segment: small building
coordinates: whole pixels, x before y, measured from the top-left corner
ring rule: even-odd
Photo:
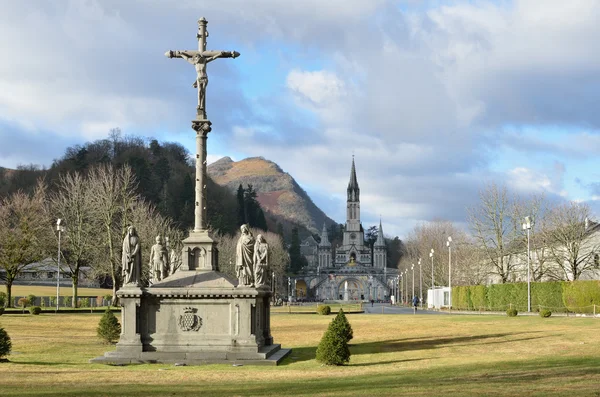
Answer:
[[[449,287],[437,286],[433,290],[430,288],[427,292],[427,307],[430,309],[434,308],[436,309],[447,308],[451,308],[451,290]]]

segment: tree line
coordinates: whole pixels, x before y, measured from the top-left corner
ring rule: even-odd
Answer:
[[[21,166],[12,176],[2,178],[0,186],[0,266],[3,271],[10,303],[12,284],[27,265],[56,255],[58,234],[55,225],[57,218],[62,219],[66,227],[61,244],[61,264],[73,281],[73,306],[77,300],[77,290],[81,272],[85,269],[88,277],[108,280],[113,289],[113,301],[120,285],[121,243],[127,227],[131,224],[135,226],[142,242],[143,263],[147,265],[149,249],[157,235],[169,238],[171,248],[181,253],[181,240],[194,223],[194,168],[186,149],[175,143],[159,143],[155,140],[146,141],[137,137],[123,137],[119,130],[111,130],[109,138],[68,148],[63,157],[57,160],[47,170],[34,166]],[[239,203],[234,195],[208,178],[208,226],[214,235],[232,239],[243,222],[266,231],[266,220],[251,186],[244,190],[244,203]],[[267,233],[267,242],[275,248],[285,245]],[[244,217],[239,217],[241,207],[244,211]],[[143,277],[149,277],[145,267]]]
[[[526,280],[528,253],[531,272],[530,281],[571,281],[576,280],[599,269],[600,235],[594,236],[600,229],[600,225],[592,220],[592,211],[585,202],[557,202],[549,200],[542,193],[523,196],[510,191],[506,186],[491,183],[480,190],[477,204],[467,209],[467,231],[447,220],[436,220],[415,226],[405,240],[404,254],[400,262],[400,270],[412,269],[413,263],[417,271],[422,271],[424,289],[432,285],[431,275],[433,270],[435,285],[448,285],[450,270],[453,285],[473,285],[495,283],[506,283]],[[524,224],[526,215],[530,219],[529,238],[529,252],[527,246],[527,229]],[[448,236],[453,239],[448,246]]]

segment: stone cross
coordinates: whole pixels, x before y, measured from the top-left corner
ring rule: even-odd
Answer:
[[[206,108],[206,89],[208,82],[208,78],[206,68],[208,63],[219,58],[237,58],[240,54],[235,51],[206,51],[206,38],[208,37],[207,24],[207,20],[202,17],[198,22],[198,31],[197,35],[198,43],[198,50],[183,50],[167,51],[165,55],[170,58],[181,58],[194,65],[198,76],[192,86],[198,90],[198,102],[196,119],[192,121],[192,127],[196,132],[196,170],[195,193],[195,219],[194,232],[198,232],[206,230],[206,220],[207,216],[206,207],[206,160],[207,156],[206,145],[207,135],[211,130],[211,122],[207,119]]]
[[[197,35],[198,41],[198,50],[180,50],[168,51],[164,54],[170,58],[181,58],[194,65],[198,76],[192,86],[198,90],[197,120],[206,120],[206,89],[208,82],[208,77],[206,69],[208,63],[219,58],[237,58],[240,54],[235,51],[207,51],[206,48],[208,33],[206,29],[207,25],[207,19],[201,18],[198,22],[198,31]]]

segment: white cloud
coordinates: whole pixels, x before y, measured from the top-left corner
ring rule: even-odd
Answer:
[[[322,106],[336,100],[344,94],[344,83],[333,73],[325,70],[311,72],[294,69],[288,74],[286,83],[288,88],[293,92],[300,95],[304,99],[309,99],[315,106]]]

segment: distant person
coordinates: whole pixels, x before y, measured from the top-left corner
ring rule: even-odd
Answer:
[[[415,313],[417,311],[417,307],[420,302],[418,297],[415,295],[412,300],[413,305]]]

